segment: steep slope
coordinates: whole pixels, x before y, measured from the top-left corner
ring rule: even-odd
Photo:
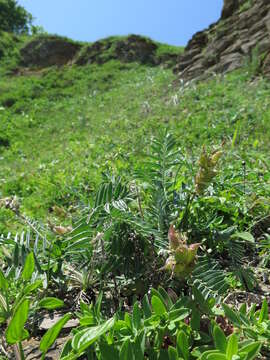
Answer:
[[[0,190],[3,196],[18,195],[22,204],[22,210],[34,218],[45,218],[56,203],[72,212],[82,203],[87,203],[100,178],[102,173],[120,173],[124,177],[129,178],[130,171],[138,165],[148,150],[150,138],[166,127],[180,140],[183,151],[187,151],[191,157],[198,156],[202,144],[217,145],[224,140],[237,151],[232,160],[234,171],[238,171],[241,179],[242,170],[241,159],[247,162],[247,172],[256,178],[258,173],[263,173],[268,160],[270,103],[270,85],[265,79],[260,79],[255,83],[249,82],[251,75],[246,70],[233,73],[224,80],[217,79],[189,87],[171,85],[175,78],[170,70],[133,63],[124,64],[114,59],[102,65],[92,64],[84,66],[64,66],[60,69],[52,68],[35,71],[24,75],[0,78],[0,132],[1,136],[0,149]],[[16,224],[8,211],[0,210],[1,231],[13,228]]]
[[[206,30],[196,33],[189,42],[185,50],[184,54],[179,56],[174,72],[180,77],[186,79],[190,79],[206,77],[214,73],[222,73],[234,70],[242,66],[249,58],[256,56],[262,70],[266,73],[269,71],[270,31],[270,2],[267,0],[224,0],[224,5],[221,18],[218,22],[212,25]]]
[[[149,141],[153,135],[166,128],[173,132],[181,141],[183,149],[187,150],[191,157],[198,154],[202,145],[216,145],[224,141],[237,152],[232,161],[237,171],[242,172],[241,159],[247,162],[247,170],[256,174],[263,173],[268,159],[268,141],[270,109],[270,84],[265,78],[259,78],[253,83],[254,71],[248,64],[224,78],[218,77],[208,82],[187,86],[181,82],[177,82],[170,68],[181,49],[157,43],[143,37],[132,36],[103,39],[93,44],[82,44],[54,36],[44,35],[32,38],[14,38],[11,49],[0,61],[0,188],[1,196],[17,195],[20,199],[23,211],[34,218],[45,218],[56,203],[74,212],[83,203],[87,203],[90,195],[104,173],[120,173],[125,177],[129,178],[131,169],[135,168],[149,148]],[[1,232],[15,225],[10,213],[1,208],[0,213]],[[203,33],[192,40],[184,56],[192,53],[192,45]]]

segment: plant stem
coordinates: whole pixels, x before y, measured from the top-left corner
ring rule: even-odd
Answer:
[[[182,228],[183,224],[186,220],[189,214],[190,208],[193,201],[196,195],[195,191],[194,193],[190,194],[192,195],[188,197],[188,199],[187,203],[182,219],[180,221],[179,228]]]
[[[19,346],[20,360],[25,360],[24,352],[23,349],[22,344],[23,343],[19,342]]]
[[[17,344],[16,344],[12,346],[13,348],[13,350],[15,357],[16,360],[21,360],[21,358],[19,348]]]
[[[140,214],[143,220],[144,220],[144,216],[142,208],[141,200],[139,192],[138,187],[136,187],[137,196],[139,208]]]

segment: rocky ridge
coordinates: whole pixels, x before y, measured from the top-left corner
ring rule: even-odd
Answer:
[[[126,37],[111,37],[89,44],[81,44],[62,37],[49,35],[43,35],[31,40],[21,48],[20,53],[21,61],[21,65],[28,68],[42,68],[52,66],[60,66],[68,64],[74,64],[82,66],[93,63],[102,64],[112,60],[119,60],[126,63],[135,61],[142,64],[155,65],[164,64],[168,66],[175,66],[178,54],[173,52],[165,52],[159,54],[158,49],[159,47],[157,43],[145,37],[137,35],[130,35]]]
[[[199,78],[205,78],[217,73],[225,73],[236,69],[244,65],[246,61],[253,56],[257,56],[260,63],[261,70],[266,74],[270,74],[270,0],[224,0],[224,4],[220,20],[212,25],[206,30],[196,33],[189,42],[183,54],[178,57],[174,72],[181,78],[187,80]]]

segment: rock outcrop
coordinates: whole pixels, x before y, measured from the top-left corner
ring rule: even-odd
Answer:
[[[207,77],[215,73],[225,73],[241,67],[255,52],[262,63],[262,70],[265,72],[270,71],[270,39],[270,0],[224,0],[224,4],[222,12],[221,19],[204,31],[196,33],[189,42],[183,54],[179,56],[174,71],[181,78],[186,80]]]
[[[28,67],[35,67],[40,68],[52,66],[54,65],[59,66],[64,65],[70,62],[81,48],[81,45],[70,40],[61,37],[55,36],[46,36],[48,35],[35,38],[27,43],[20,51],[21,59],[21,65]]]
[[[172,52],[164,50],[161,54],[158,50],[161,45],[145,37],[137,35],[130,35],[126,37],[111,37],[89,44],[82,45],[65,38],[57,36],[46,35],[42,35],[31,40],[21,48],[20,53],[21,61],[20,65],[27,68],[43,68],[53,66],[59,66],[69,64],[75,64],[81,66],[94,63],[99,64],[103,64],[111,60],[118,60],[125,63],[132,62],[137,62],[154,66],[162,64],[167,67],[171,67],[175,66],[178,55],[176,52],[177,48]]]
[[[138,62],[142,64],[154,65],[158,65],[162,63],[168,63],[174,61],[174,65],[176,63],[177,55],[175,54],[164,54],[161,56],[157,56],[156,53],[158,47],[156,43],[150,39],[137,35],[129,35],[129,36],[122,38],[113,37],[98,41],[85,47],[74,60],[74,63],[78,65],[84,65],[93,63],[102,64],[111,60],[119,60],[126,63],[131,62]]]

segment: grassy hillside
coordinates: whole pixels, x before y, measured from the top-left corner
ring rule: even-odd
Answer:
[[[3,196],[17,195],[21,200],[23,208],[31,217],[44,218],[53,205],[57,204],[67,208],[71,205],[75,206],[82,201],[87,202],[103,171],[119,172],[128,177],[131,170],[140,162],[148,148],[150,138],[162,129],[166,128],[174,133],[182,149],[192,156],[198,156],[202,145],[218,145],[224,140],[228,149],[234,148],[237,159],[235,165],[237,169],[241,168],[241,161],[246,160],[249,172],[255,172],[254,166],[262,173],[267,169],[268,154],[270,103],[270,83],[262,78],[253,79],[252,66],[248,65],[243,70],[199,84],[192,83],[184,85],[176,80],[170,69],[140,65],[136,63],[122,63],[118,61],[110,61],[102,65],[72,66],[23,71],[19,74],[2,76],[0,80],[0,111],[1,191]],[[1,224],[9,223],[9,214],[2,210],[1,215]]]

